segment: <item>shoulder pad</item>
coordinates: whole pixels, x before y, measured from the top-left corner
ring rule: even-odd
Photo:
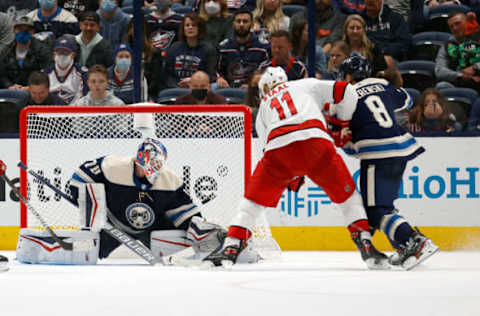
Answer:
[[[183,183],[182,179],[172,170],[165,166],[160,173],[155,182],[152,188],[152,189],[159,190],[169,190],[174,191],[178,189]]]

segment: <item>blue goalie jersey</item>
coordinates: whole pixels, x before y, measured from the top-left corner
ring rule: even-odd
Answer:
[[[184,190],[183,180],[165,166],[153,185],[137,177],[134,171],[135,166],[134,157],[105,156],[82,164],[72,176],[72,180],[84,183],[103,183],[105,188],[109,219],[115,226],[119,226],[127,232],[133,234],[148,233],[154,230],[177,229],[185,229],[192,216],[200,213],[199,209],[192,201],[190,197]],[[75,199],[75,191],[71,194]]]
[[[411,106],[412,102],[410,96],[404,89],[395,87],[390,85],[384,79],[368,78],[354,85],[358,95],[358,102],[350,122],[350,128],[352,132],[352,141],[344,149],[347,154],[352,155],[360,159],[365,160],[392,159],[411,160],[424,151],[424,148],[420,146],[412,135],[404,130],[396,121],[395,116],[395,111]]]

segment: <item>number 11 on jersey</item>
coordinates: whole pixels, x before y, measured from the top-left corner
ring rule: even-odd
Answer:
[[[287,106],[292,116],[296,114],[297,113],[297,109],[296,109],[293,101],[288,91],[287,91],[282,94],[280,101],[278,97],[277,97],[271,100],[270,106],[273,110],[274,107],[278,113],[280,121],[286,118],[285,111],[284,112],[285,104]]]

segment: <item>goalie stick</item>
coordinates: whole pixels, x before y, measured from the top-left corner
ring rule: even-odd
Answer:
[[[113,226],[107,222],[103,229],[106,232],[141,258],[146,261],[151,265],[172,265],[188,267],[198,265],[198,261],[185,258],[185,257],[193,255],[194,251],[191,246],[187,248],[169,256],[157,258],[150,249],[120,229]],[[56,193],[76,207],[79,205],[68,195],[50,183],[50,180],[30,169],[23,163],[19,161],[18,166],[33,176],[39,181],[47,186]],[[55,236],[54,232],[49,229],[47,224],[47,227],[51,233]],[[44,223],[43,218],[40,222]],[[36,214],[41,215],[35,211]],[[57,237],[60,241],[62,240]],[[57,242],[59,241],[54,238]],[[63,249],[72,250],[65,248]]]
[[[55,233],[49,226],[43,218],[35,209],[30,203],[28,199],[21,194],[18,189],[8,177],[5,173],[6,169],[6,166],[4,162],[0,160],[0,176],[7,184],[13,191],[14,193],[30,211],[39,221],[41,224],[57,243],[64,249],[70,251],[74,249],[79,249],[79,247],[74,247],[74,244],[63,240],[57,235]]]

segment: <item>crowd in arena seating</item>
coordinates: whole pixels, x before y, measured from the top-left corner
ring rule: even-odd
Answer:
[[[307,0],[145,0],[142,7],[144,33],[142,59],[141,101],[150,101],[168,104],[209,104],[240,103],[248,105],[255,114],[259,104],[257,83],[262,70],[269,66],[284,67],[290,81],[308,77],[307,64],[313,58],[315,78],[337,80],[339,66],[350,54],[359,54],[370,60],[375,76],[399,70],[401,77],[395,84],[406,88],[416,102],[406,113],[398,113],[403,126],[415,133],[480,131],[480,34],[478,21],[480,17],[480,1],[470,0],[315,0],[315,56],[308,56],[308,19]],[[134,103],[133,0],[1,0],[0,5],[0,114],[0,132],[13,132],[18,125],[7,124],[6,113],[16,121],[22,107],[29,105],[119,105]]]

